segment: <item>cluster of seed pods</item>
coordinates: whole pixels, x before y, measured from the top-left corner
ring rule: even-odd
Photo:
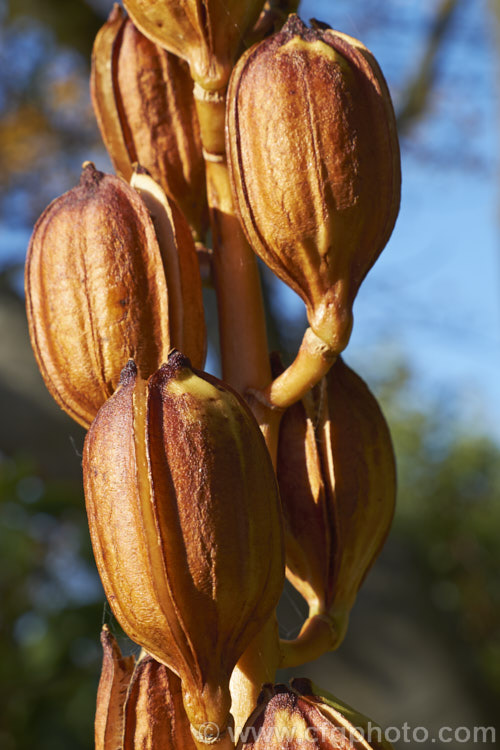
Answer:
[[[87,429],[83,467],[88,522],[97,566],[112,612],[124,630],[142,649],[137,659],[123,656],[107,627],[102,633],[103,665],[96,710],[95,750],[167,750],[171,748],[299,748],[307,730],[317,730],[317,747],[388,748],[362,737],[367,720],[307,681],[273,686],[277,667],[301,664],[341,645],[356,596],[389,531],[395,500],[395,465],[389,430],[375,396],[339,355],[347,347],[353,323],[352,308],[359,286],[388,241],[400,206],[400,161],[394,114],[385,80],[371,53],[358,41],[316,22],[307,28],[287,0],[125,0],[126,12],[116,5],[96,38],[92,62],[91,92],[96,118],[117,175],[105,174],[84,163],[80,184],[50,204],[35,226],[26,264],[26,301],[32,345],[46,385],[58,404]],[[304,300],[309,325],[294,361],[285,369],[268,351],[256,256]],[[297,640],[279,640],[275,612],[286,575],[307,603],[310,612]],[[207,349],[202,284],[213,285],[218,301],[222,380],[203,371]],[[271,732],[279,725],[290,730],[280,741]]]

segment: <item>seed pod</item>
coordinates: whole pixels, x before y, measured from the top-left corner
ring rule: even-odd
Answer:
[[[291,681],[291,687],[284,685],[266,685],[259,699],[259,704],[249,719],[241,734],[236,750],[274,750],[279,747],[285,747],[289,750],[298,750],[310,746],[322,750],[392,750],[392,746],[385,738],[383,730],[369,719],[327,693],[320,691],[307,679],[296,679]]]
[[[26,267],[26,299],[31,342],[42,374],[49,391],[62,408],[82,425],[88,427],[102,404],[112,394],[118,383],[121,370],[130,357],[135,357],[142,376],[147,377],[165,360],[172,345],[185,345],[171,335],[167,287],[179,283],[168,277],[163,259],[170,242],[181,258],[195,254],[191,236],[179,247],[176,229],[160,233],[159,242],[147,208],[137,193],[121,179],[97,171],[92,164],[86,163],[79,185],[54,201],[42,215],[35,227],[28,252]],[[204,356],[204,326],[199,273],[197,285],[188,301],[177,295],[185,306],[182,314],[191,321],[183,327],[202,332],[196,339],[198,348],[185,347],[196,363],[202,365]],[[188,257],[187,266],[195,267]]]
[[[264,0],[185,0],[163,0],[153,3],[148,0],[125,0],[124,4],[134,23],[145,35],[161,46],[189,62],[192,79],[208,90],[219,90],[227,84],[233,63],[246,30],[251,28],[257,19],[264,4]]]
[[[328,497],[325,485],[314,423],[308,412],[313,412],[312,394],[308,394],[303,401],[295,404],[285,412],[280,426],[277,470],[281,496],[283,500],[287,577],[307,602],[311,615],[324,612],[327,600],[331,597],[332,583],[336,572],[335,559],[335,528],[328,510]]]
[[[133,656],[123,657],[115,639],[106,626],[104,626],[101,633],[101,642],[103,650],[103,658],[101,675],[98,689],[95,722],[95,750],[121,750],[124,724],[124,707],[127,693],[134,668],[134,660]]]
[[[174,750],[179,747],[196,750],[182,702],[181,684],[179,678],[166,667],[147,655],[140,658],[136,664],[133,656],[123,657],[117,642],[105,625],[100,636],[103,649],[103,663],[97,698],[97,706],[95,724],[95,750],[154,750],[160,746],[163,750]]]
[[[193,86],[187,65],[177,57],[163,50],[140,33],[126,16],[120,6],[115,5],[106,24],[102,27],[95,40],[92,57],[91,90],[93,106],[103,139],[114,166],[118,173],[129,181],[132,175],[134,162],[138,162],[147,170],[169,196],[176,201],[199,239],[204,237],[208,224],[204,164],[197,115],[192,91]]]
[[[361,378],[339,358],[308,400],[293,406],[285,414],[281,425],[278,455],[278,477],[284,512],[287,559],[287,576],[309,604],[310,615],[325,614],[332,618],[340,641],[345,633],[348,617],[361,583],[374,562],[385,540],[393,517],[396,489],[395,461],[389,429],[376,399]]]
[[[182,701],[181,683],[179,678],[164,665],[158,662],[150,656],[145,656],[138,662],[131,680],[124,710],[125,718],[124,723],[123,744],[118,746],[124,750],[173,750],[180,748],[187,750],[196,750]]]
[[[273,466],[256,422],[241,398],[213,377],[190,369],[189,361],[177,352],[146,383],[139,378],[133,362],[124,369],[120,387],[100,411],[86,438],[83,462],[85,490],[90,529],[97,566],[113,612],[129,636],[181,677],[185,709],[195,729],[208,720],[222,729],[227,725],[230,705],[229,678],[237,660],[271,614],[281,593],[284,570],[280,506]]]
[[[352,304],[360,284],[389,239],[398,212],[400,195],[400,156],[394,114],[388,89],[375,59],[360,42],[330,29],[309,29],[293,14],[281,31],[248,51],[238,62],[232,74],[228,92],[226,146],[236,208],[250,244],[263,261],[305,301],[310,327],[335,353],[346,347],[352,325]]]

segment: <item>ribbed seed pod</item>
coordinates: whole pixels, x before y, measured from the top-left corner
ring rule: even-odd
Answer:
[[[196,750],[183,704],[180,679],[169,669],[149,655],[143,656],[136,662],[133,656],[123,657],[118,644],[105,625],[100,636],[103,649],[103,662],[97,697],[97,704],[95,724],[95,750],[158,750],[175,750],[180,747],[190,750]]]
[[[251,246],[264,262],[305,301],[310,327],[333,351],[340,352],[347,345],[352,325],[352,304],[360,284],[389,239],[399,209],[400,191],[400,159],[395,119],[390,96],[379,67],[370,52],[358,41],[330,29],[309,29],[293,14],[280,32],[250,49],[238,62],[232,74],[228,92],[226,145],[236,208]]]
[[[124,712],[123,750],[194,750],[195,745],[183,704],[180,679],[167,667],[150,656],[144,656],[137,664],[129,686]]]
[[[122,746],[124,723],[124,709],[127,693],[134,668],[134,660],[133,656],[123,657],[116,640],[105,625],[100,635],[103,652],[102,670],[98,689],[95,722],[95,750],[122,750]]]
[[[86,438],[83,463],[86,501],[94,553],[106,594],[117,619],[130,637],[182,678],[185,711],[195,729],[208,720],[223,730],[229,719],[229,678],[237,660],[268,619],[281,593],[284,571],[281,519],[278,492],[271,461],[257,423],[240,397],[209,375],[192,371],[186,358],[174,351],[167,363],[145,383],[131,362],[123,372],[121,386],[100,411]]]
[[[285,685],[265,686],[259,699],[259,703],[240,735],[237,750],[274,750],[285,747],[289,750],[300,750],[310,746],[320,750],[392,750],[392,746],[385,738],[383,730],[371,720],[327,693],[320,691],[307,679],[296,679],[291,681],[291,688]]]
[[[280,427],[278,450],[278,479],[283,502],[287,577],[307,602],[311,614],[323,613],[331,596],[332,586],[336,571],[335,536],[335,525],[332,521],[328,506],[328,494],[324,478],[314,420],[313,394],[309,393],[303,401],[295,404],[285,412]]]
[[[193,281],[189,299],[184,299],[181,291],[176,298],[183,307],[184,330],[192,330],[186,350],[200,366],[204,359],[204,323],[200,281],[193,242],[187,227],[178,231],[165,218],[166,229],[157,235],[147,207],[137,192],[119,178],[101,173],[88,162],[84,167],[79,185],[54,201],[42,215],[35,227],[28,252],[26,267],[26,301],[31,342],[42,374],[49,391],[62,408],[82,425],[88,427],[100,407],[117,386],[122,367],[133,356],[143,377],[148,377],[166,358],[173,345],[183,346],[186,342],[172,336],[169,294],[175,296],[179,280],[168,274],[163,257],[174,253]]]
[[[156,45],[137,30],[119,6],[115,5],[106,24],[102,27],[95,40],[92,57],[91,90],[93,106],[103,139],[114,166],[118,173],[129,181],[132,175],[134,163],[139,162],[161,186],[166,193],[177,202],[197,237],[203,240],[208,224],[204,163],[198,123],[192,89],[193,85],[186,63]]]
[[[339,358],[323,381],[318,385],[309,399],[290,408],[283,419],[280,431],[277,472],[284,513],[288,577],[309,604],[311,615],[326,614],[334,621],[339,640],[343,638],[349,614],[362,581],[375,560],[385,540],[393,517],[396,489],[395,461],[389,429],[377,401],[361,378]]]
[[[192,79],[208,90],[219,90],[227,84],[233,63],[246,30],[251,29],[257,19],[264,4],[264,0],[161,0],[153,3],[148,0],[125,0],[125,6],[135,24],[145,35],[164,48],[184,59],[189,63]]]

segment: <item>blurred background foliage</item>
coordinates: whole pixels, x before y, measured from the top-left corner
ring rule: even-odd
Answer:
[[[5,750],[87,750],[93,746],[92,723],[100,664],[99,631],[103,620],[120,633],[106,605],[93,563],[86,524],[80,474],[82,431],[58,410],[45,392],[29,348],[22,302],[21,263],[32,224],[49,201],[75,184],[83,159],[96,159],[101,167],[108,167],[89,104],[88,69],[92,41],[111,4],[105,0],[0,0],[0,243],[0,557],[0,749]],[[500,694],[500,497],[500,447],[495,438],[483,433],[481,425],[464,419],[459,401],[445,389],[422,399],[415,374],[402,355],[382,341],[364,355],[357,353],[354,364],[382,401],[394,437],[399,473],[399,503],[393,532],[381,559],[364,587],[353,615],[352,632],[334,661],[325,660],[321,677],[324,685],[383,723],[400,725],[411,715],[420,725],[436,725],[440,714],[493,725]],[[404,150],[418,152],[417,130],[432,114],[433,94],[442,83],[439,73],[443,57],[453,53],[454,17],[464,0],[428,1],[421,53],[397,80],[398,116]],[[291,356],[302,332],[303,314],[288,319],[280,313],[279,288],[264,270],[271,346]],[[357,0],[352,5],[358,27],[400,33],[402,1]],[[284,635],[292,635],[300,628],[302,604],[288,588],[281,609]],[[414,633],[401,641],[388,637],[393,628]],[[369,649],[380,654],[380,665],[370,670]],[[474,161],[474,148],[466,144],[459,156]],[[388,652],[400,643],[402,651],[393,666]],[[213,297],[207,297],[213,331]],[[133,647],[120,635],[125,650]],[[492,22],[498,9],[491,3]],[[216,368],[215,347],[210,362]]]

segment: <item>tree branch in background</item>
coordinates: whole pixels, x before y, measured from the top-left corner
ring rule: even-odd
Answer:
[[[397,116],[398,129],[401,134],[406,134],[411,127],[424,115],[428,107],[436,78],[438,61],[444,39],[451,26],[457,10],[460,4],[460,0],[441,0],[427,36],[427,45],[422,57],[415,69],[414,75],[405,88],[406,92]]]

